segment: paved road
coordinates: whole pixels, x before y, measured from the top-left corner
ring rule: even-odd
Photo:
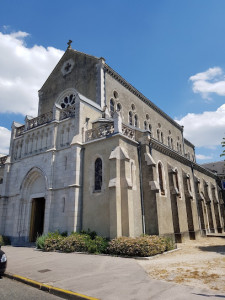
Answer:
[[[225,294],[219,291],[210,291],[206,289],[197,289],[187,286],[178,285],[158,280],[150,279],[145,271],[134,259],[117,257],[71,253],[44,252],[38,251],[32,248],[12,247],[2,247],[8,257],[8,272],[32,279],[36,281],[64,289],[105,300],[173,300],[205,300],[208,298],[211,300],[225,299]]]
[[[0,299],[3,300],[29,300],[33,299],[38,300],[58,300],[62,299],[58,297],[47,293],[19,282],[3,277],[1,278],[0,279]]]

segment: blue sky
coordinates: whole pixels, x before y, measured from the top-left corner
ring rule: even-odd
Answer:
[[[73,40],[72,47],[77,50],[105,58],[107,63],[146,96],[173,118],[185,126],[185,136],[196,145],[196,153],[200,163],[220,160],[221,147],[220,142],[225,134],[225,62],[224,58],[225,48],[225,0],[163,0],[115,1],[45,0],[10,0],[0,2],[0,141],[0,152],[7,153],[9,133],[6,129],[10,129],[13,120],[23,123],[25,114],[31,114],[35,116],[38,96],[37,92],[66,48],[68,39]]]

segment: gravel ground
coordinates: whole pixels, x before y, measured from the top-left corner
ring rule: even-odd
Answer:
[[[225,292],[225,238],[213,237],[204,237],[206,238],[201,238],[195,241],[188,241],[177,246],[180,250],[151,258],[148,260],[138,260],[138,263],[144,268],[151,278],[164,280],[177,283],[178,284],[182,284],[214,290],[219,290]]]

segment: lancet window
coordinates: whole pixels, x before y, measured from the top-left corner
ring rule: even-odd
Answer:
[[[95,191],[101,191],[102,187],[102,160],[99,158],[97,158],[95,162]]]

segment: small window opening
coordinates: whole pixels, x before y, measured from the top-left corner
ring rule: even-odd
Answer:
[[[162,195],[165,195],[164,187],[163,183],[162,168],[162,167],[160,163],[158,164],[158,168],[159,182],[160,190]]]
[[[114,113],[114,102],[112,98],[110,101],[110,111],[112,117]]]
[[[134,117],[134,126],[137,127],[138,127],[138,116],[136,114]]]
[[[133,124],[132,117],[132,112],[129,112],[129,125],[132,125]]]
[[[179,191],[179,187],[178,176],[178,172],[176,169],[175,174],[175,182],[177,190]]]
[[[97,158],[95,162],[95,191],[101,191],[102,185],[102,160],[99,158]]]
[[[148,122],[144,121],[144,129],[147,130],[147,123]]]

